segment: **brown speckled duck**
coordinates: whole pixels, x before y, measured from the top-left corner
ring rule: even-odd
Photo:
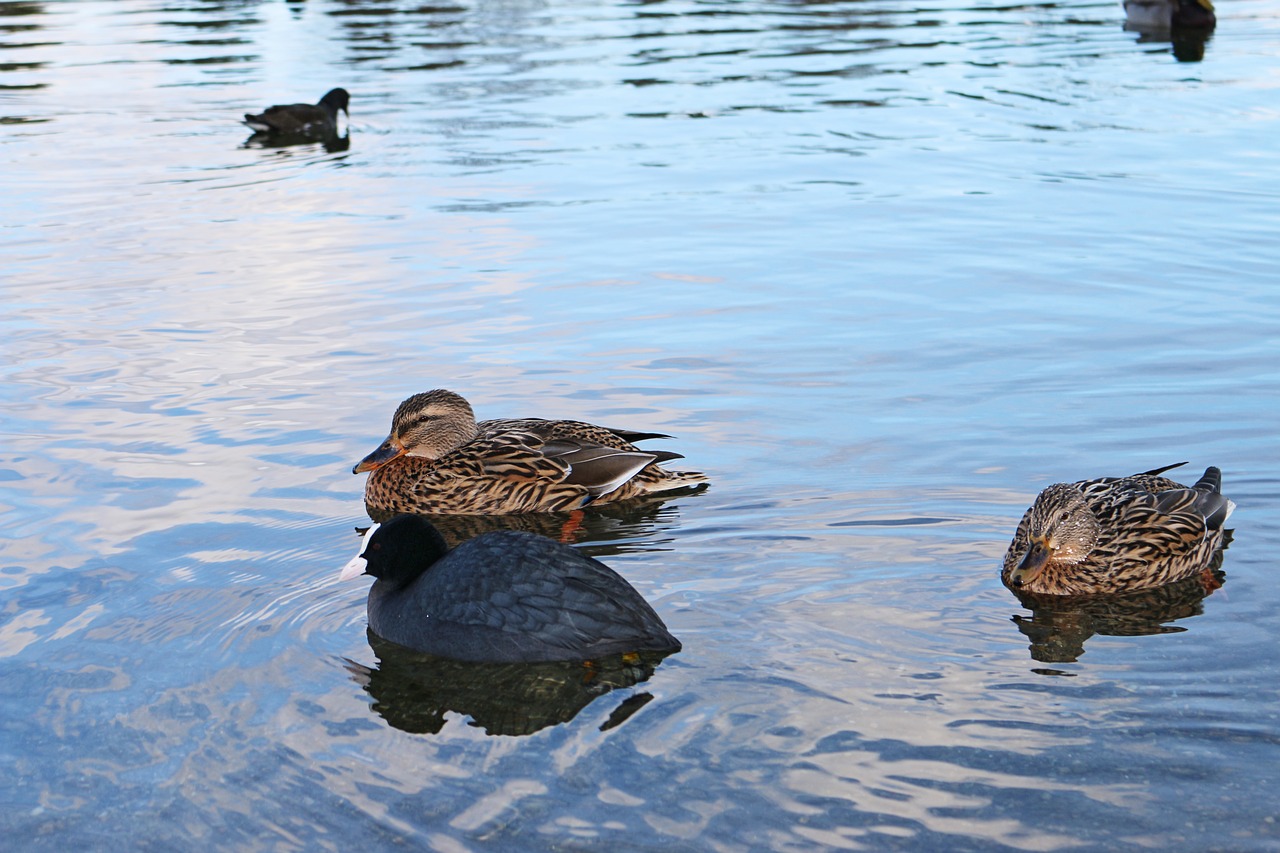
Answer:
[[[458,394],[440,389],[412,396],[400,404],[393,416],[390,434],[382,444],[353,468],[353,473],[369,472],[364,495],[370,511],[426,514],[508,514],[573,510],[592,502],[605,503],[701,485],[707,478],[699,472],[666,470],[656,464],[683,457],[670,451],[640,451],[633,442],[669,436],[608,428],[571,420],[502,419],[477,422],[470,404]]]
[[[1046,595],[1085,595],[1149,589],[1190,577],[1209,568],[1215,554],[1223,547],[1224,523],[1236,505],[1221,494],[1221,471],[1209,466],[1202,477],[1190,488],[1159,475],[1186,462],[1130,476],[1104,478],[1052,485],[1042,491],[1020,522],[1003,562],[1002,581],[1015,591]]]

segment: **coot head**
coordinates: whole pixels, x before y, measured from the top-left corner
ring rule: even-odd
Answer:
[[[331,90],[324,95],[318,104],[326,108],[335,115],[340,110],[349,115],[349,103],[350,97],[348,92],[343,88],[338,87]]]
[[[398,515],[382,523],[372,525],[365,533],[360,551],[341,569],[340,580],[348,580],[365,573],[397,587],[410,583],[450,551],[447,543],[437,530],[426,520],[414,515]]]

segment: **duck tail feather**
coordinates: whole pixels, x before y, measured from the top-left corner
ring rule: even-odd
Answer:
[[[1165,472],[1178,468],[1188,464],[1187,461],[1183,461],[1151,470],[1142,472],[1136,476],[1154,476],[1162,474]]]
[[[1211,493],[1221,493],[1221,472],[1219,468],[1210,465],[1205,471],[1201,478],[1191,487],[1198,491],[1203,491]]]

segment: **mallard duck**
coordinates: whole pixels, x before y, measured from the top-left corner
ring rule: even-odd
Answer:
[[[461,395],[439,388],[409,397],[396,408],[387,440],[353,468],[353,473],[369,472],[364,497],[371,511],[431,514],[507,514],[575,510],[591,502],[604,503],[704,484],[706,477],[699,472],[663,470],[657,463],[683,457],[670,451],[641,451],[633,442],[670,436],[608,428],[572,420],[500,419],[477,423],[471,406]]]
[[[1159,475],[1186,462],[1126,477],[1110,477],[1050,486],[1041,492],[1022,519],[1003,561],[1002,581],[1014,591],[1053,595],[1083,595],[1149,589],[1186,578],[1210,568],[1215,553],[1223,547],[1224,523],[1236,505],[1221,494],[1221,470],[1209,466],[1202,477],[1190,488]]]
[[[278,105],[269,107],[260,114],[245,114],[244,123],[257,132],[285,136],[298,136],[309,135],[320,136],[336,134],[338,112],[343,111],[349,116],[349,94],[344,88],[335,88],[324,95],[316,105],[304,104]]]
[[[681,645],[637,590],[610,568],[570,547],[535,534],[516,531],[485,533],[451,550],[429,521],[419,515],[399,515],[366,530],[359,553],[339,572],[341,581],[367,574],[377,578],[368,595],[368,625],[377,636],[410,649],[457,660],[511,662],[585,660],[628,652],[680,650]]]
[[[1136,30],[1163,30],[1186,29],[1212,30],[1216,25],[1216,14],[1211,0],[1124,0],[1127,27]]]

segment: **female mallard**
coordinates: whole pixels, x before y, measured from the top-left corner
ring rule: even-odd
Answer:
[[[335,134],[338,128],[337,121],[339,111],[349,114],[349,94],[344,88],[335,88],[325,94],[317,104],[301,104],[277,105],[269,107],[260,114],[245,114],[244,123],[257,132],[285,136],[313,135],[320,136]]]
[[[506,514],[574,510],[590,502],[605,503],[698,485],[707,479],[702,473],[669,471],[655,464],[683,457],[675,452],[638,450],[632,442],[669,436],[607,428],[570,420],[504,419],[476,422],[472,408],[462,396],[444,389],[414,395],[400,404],[393,416],[391,432],[382,445],[353,468],[353,473],[369,472],[364,498],[371,511],[431,514]]]
[[[1223,525],[1236,505],[1221,494],[1221,470],[1210,466],[1191,489],[1159,475],[1186,462],[1122,478],[1105,478],[1053,485],[1042,491],[1022,519],[1003,561],[1002,581],[1013,590],[1035,594],[1076,595],[1119,592],[1152,588],[1187,578],[1210,567],[1213,556],[1223,547]]]

